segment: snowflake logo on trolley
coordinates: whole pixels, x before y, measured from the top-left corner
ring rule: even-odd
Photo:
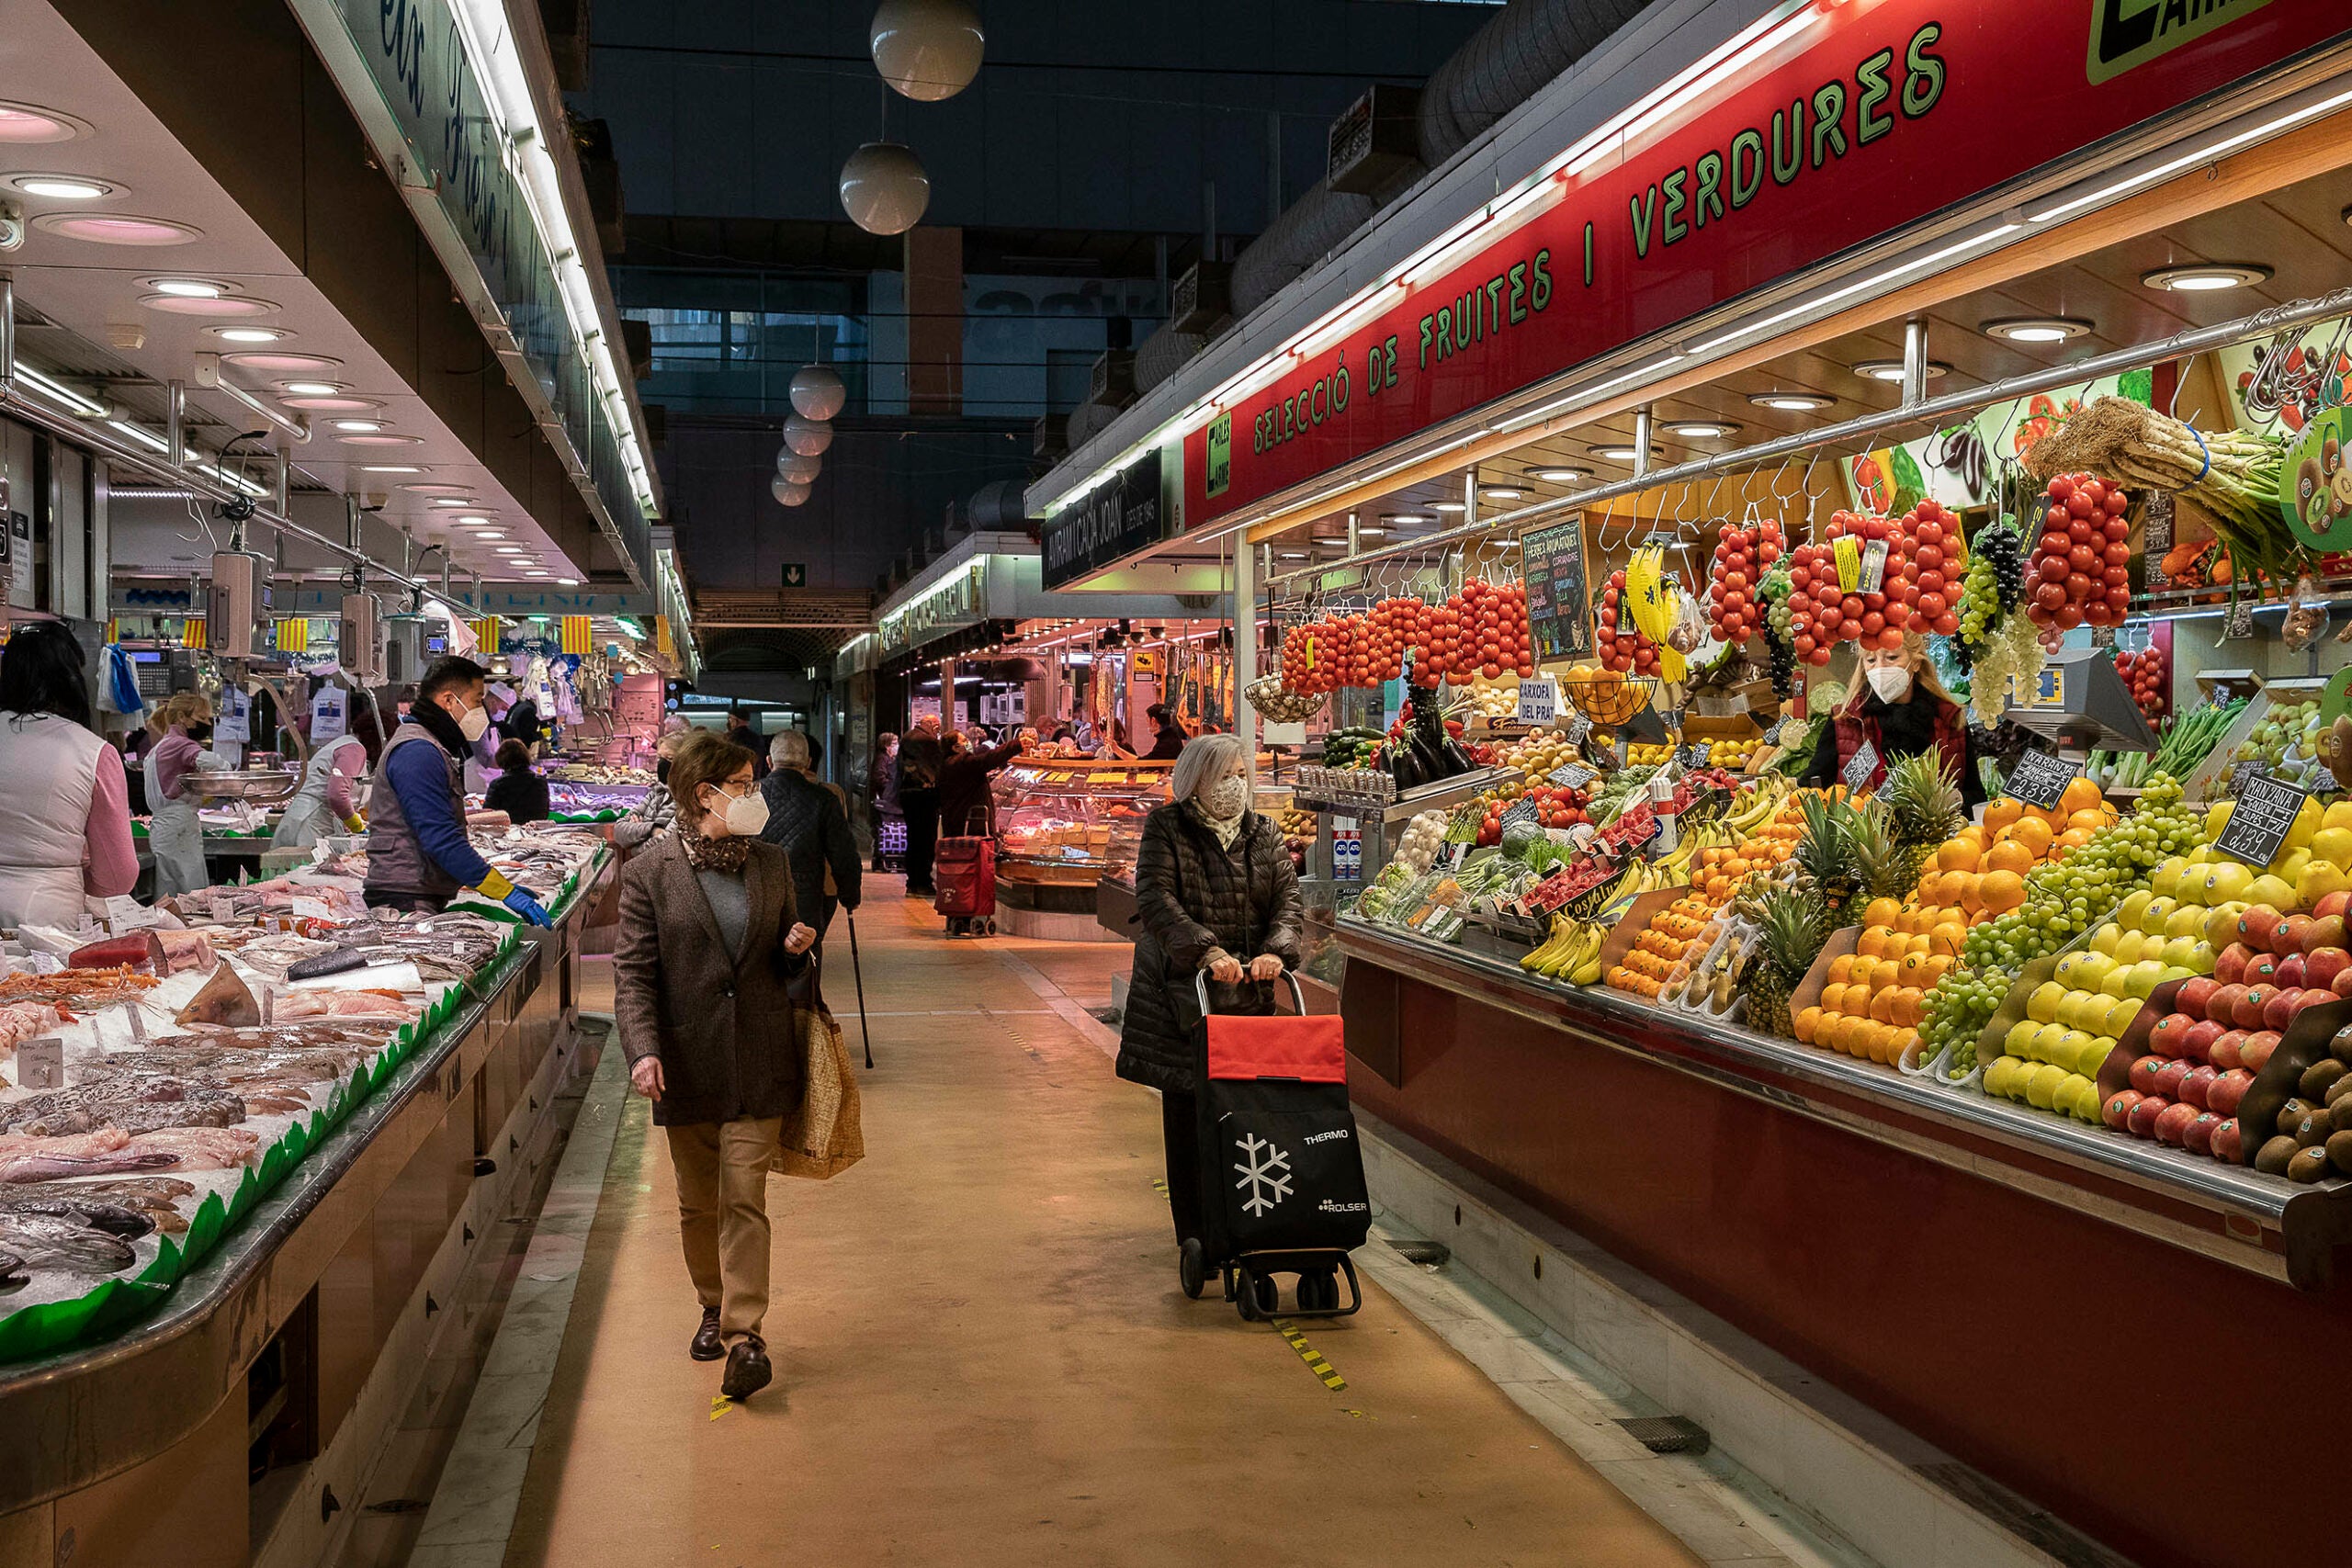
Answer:
[[[1232,1168],[1241,1174],[1235,1190],[1250,1193],[1241,1207],[1254,1217],[1261,1217],[1290,1193],[1293,1177],[1288,1157],[1268,1140],[1261,1139],[1253,1134],[1238,1140],[1235,1146],[1245,1157]]]

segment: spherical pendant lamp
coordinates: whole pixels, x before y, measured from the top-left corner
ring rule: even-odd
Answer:
[[[804,457],[812,457],[821,455],[830,446],[833,437],[832,426],[826,422],[808,419],[797,414],[787,417],[784,426],[784,443],[792,453]]]
[[[776,466],[778,478],[801,485],[813,483],[821,469],[821,459],[815,456],[804,456],[792,452],[788,448],[779,454]]]
[[[901,144],[880,141],[865,143],[847,159],[840,175],[839,194],[846,214],[862,229],[882,236],[902,233],[918,222],[927,205],[930,190],[927,173],[912,150]]]
[[[790,400],[797,412],[810,420],[830,421],[843,409],[846,399],[846,389],[839,375],[826,366],[812,364],[802,367],[794,374],[789,386]]]
[[[881,0],[869,28],[870,51],[880,74],[890,86],[904,96],[920,101],[939,101],[952,96],[971,84],[982,62],[985,39],[979,17],[963,0]]]
[[[797,507],[805,503],[811,494],[811,487],[805,483],[796,483],[779,476],[771,481],[771,493],[780,504],[788,507]]]

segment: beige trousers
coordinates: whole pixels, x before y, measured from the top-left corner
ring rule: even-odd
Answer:
[[[769,1294],[771,1227],[764,1200],[770,1165],[778,1146],[782,1118],[666,1127],[677,1183],[684,1252],[701,1306],[719,1309],[722,1338],[729,1345],[760,1332]]]

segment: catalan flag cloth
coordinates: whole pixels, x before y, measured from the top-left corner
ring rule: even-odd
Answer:
[[[500,617],[491,616],[475,620],[470,623],[480,648],[483,652],[495,652],[500,649],[501,624]]]
[[[567,655],[585,655],[593,651],[593,618],[585,615],[566,615],[560,619],[560,651]]]
[[[310,621],[306,618],[296,617],[279,620],[277,624],[276,647],[282,653],[308,651]]]
[[[182,644],[187,649],[204,649],[207,645],[207,620],[200,616],[191,616],[185,619]]]

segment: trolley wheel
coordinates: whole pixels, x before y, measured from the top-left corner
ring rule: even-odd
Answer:
[[[1257,1321],[1260,1315],[1257,1305],[1258,1283],[1255,1276],[1245,1270],[1238,1273],[1235,1301],[1238,1313],[1244,1321]]]
[[[1278,1280],[1271,1274],[1252,1274],[1247,1277],[1255,1298],[1256,1316],[1272,1319],[1280,1310],[1280,1292]]]
[[[1298,1278],[1296,1295],[1301,1312],[1323,1312],[1336,1309],[1339,1299],[1338,1281],[1333,1272],[1302,1272]]]
[[[1220,1272],[1224,1300],[1229,1303],[1238,1300],[1237,1272],[1230,1265],[1221,1267]]]
[[[996,919],[990,916],[983,923],[983,934],[992,937],[998,933],[998,926]]]
[[[1199,1238],[1186,1238],[1181,1246],[1179,1269],[1181,1285],[1188,1298],[1197,1300],[1203,1293],[1205,1283],[1204,1248]]]

